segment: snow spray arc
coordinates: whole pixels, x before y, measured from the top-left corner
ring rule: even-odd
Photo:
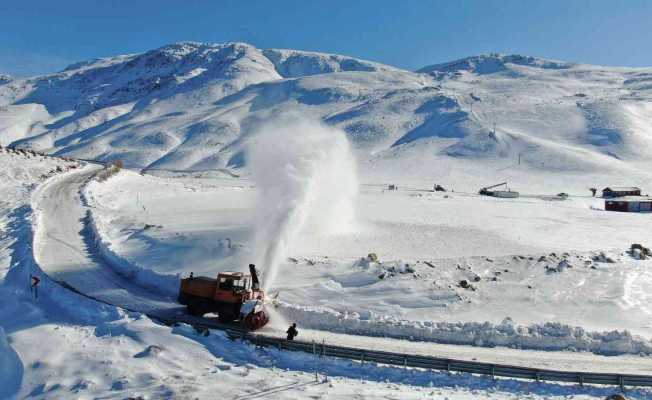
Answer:
[[[350,233],[354,228],[354,208],[358,187],[355,161],[345,134],[341,130],[295,116],[277,119],[260,127],[254,139],[248,146],[246,156],[257,190],[255,225],[255,259],[265,272],[264,286],[268,291],[273,285],[280,263],[284,261],[292,249],[293,241],[300,232],[312,232],[324,235]]]

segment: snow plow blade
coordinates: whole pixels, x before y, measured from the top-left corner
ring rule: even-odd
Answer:
[[[255,313],[251,313],[245,316],[243,320],[243,326],[248,330],[256,330],[261,328],[266,325],[269,321],[269,317],[265,311],[260,311]]]

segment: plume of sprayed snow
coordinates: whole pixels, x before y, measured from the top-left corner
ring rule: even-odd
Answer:
[[[354,231],[354,206],[358,188],[355,160],[344,132],[324,125],[320,122],[307,120],[296,116],[290,116],[277,119],[259,128],[254,140],[249,144],[246,157],[257,189],[255,228],[256,232],[254,257],[265,273],[264,285],[267,290],[273,285],[280,263],[285,261],[296,237],[301,233],[317,233],[321,236],[348,233]]]

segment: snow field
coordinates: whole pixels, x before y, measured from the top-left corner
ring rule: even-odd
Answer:
[[[281,315],[308,329],[482,346],[504,346],[529,349],[590,351],[599,354],[650,354],[650,324],[640,315],[650,315],[647,273],[651,262],[635,260],[622,251],[606,251],[616,262],[606,263],[597,248],[614,249],[647,234],[644,215],[625,215],[626,222],[617,220],[622,216],[590,209],[599,199],[583,198],[560,201],[526,198],[508,201],[450,193],[443,195],[409,191],[385,192],[372,188],[362,190],[359,206],[362,230],[348,235],[317,235],[301,231],[287,261],[281,264],[279,283],[271,291],[279,294]],[[85,192],[93,205],[94,218],[110,221],[97,230],[102,242],[108,243],[133,268],[146,268],[164,276],[187,275],[190,271],[211,276],[217,271],[245,267],[252,248],[253,228],[247,210],[254,205],[252,190],[234,180],[219,188],[208,180],[190,181],[149,177],[124,172],[104,184],[91,183]],[[147,262],[151,259],[163,260],[166,253],[171,257],[188,240],[217,245],[227,240],[238,249],[231,254],[198,248],[195,257],[207,250],[203,268],[176,259],[175,264]],[[134,189],[148,212],[140,212],[118,195]],[[617,235],[595,231],[595,226],[618,223],[631,226]],[[160,225],[160,229],[143,231],[144,237],[128,236],[127,231],[146,224]],[[382,263],[358,262],[360,256],[377,250]],[[506,246],[504,236],[512,238],[514,246]],[[572,246],[585,251],[563,253]],[[459,287],[462,280],[469,282],[472,288]]]
[[[581,399],[600,399],[613,392],[613,388],[581,387],[575,385],[537,384],[510,380],[493,380],[486,378],[371,365],[332,359],[315,360],[312,356],[267,349],[262,350],[229,340],[220,332],[213,332],[207,337],[184,324],[172,328],[159,325],[142,316],[98,303],[58,286],[44,277],[37,301],[27,289],[28,272],[39,273],[32,260],[30,219],[35,218],[27,205],[33,184],[42,172],[42,168],[26,169],[17,174],[16,162],[0,154],[1,171],[8,171],[15,179],[2,179],[1,184],[7,195],[1,209],[0,264],[2,268],[0,326],[5,334],[0,337],[0,364],[3,368],[1,398],[109,398],[122,399],[128,397],[161,398],[208,398],[218,393],[225,398],[268,395],[281,399],[303,397],[337,398],[393,396],[410,399],[430,397],[465,399],[519,399],[526,395],[533,399],[570,396]],[[628,393],[633,398],[645,398],[647,391],[633,390]],[[320,373],[320,382],[315,382],[313,369],[316,364]]]

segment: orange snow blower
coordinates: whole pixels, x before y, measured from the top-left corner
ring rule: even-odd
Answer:
[[[239,272],[219,272],[216,279],[200,276],[195,278],[191,272],[190,278],[182,279],[178,299],[179,303],[187,306],[188,313],[194,316],[202,316],[206,313],[216,312],[220,322],[227,323],[239,320],[244,327],[250,330],[258,329],[264,326],[269,320],[264,308],[265,292],[260,288],[260,284],[255,266],[251,263],[249,266],[250,274]]]

